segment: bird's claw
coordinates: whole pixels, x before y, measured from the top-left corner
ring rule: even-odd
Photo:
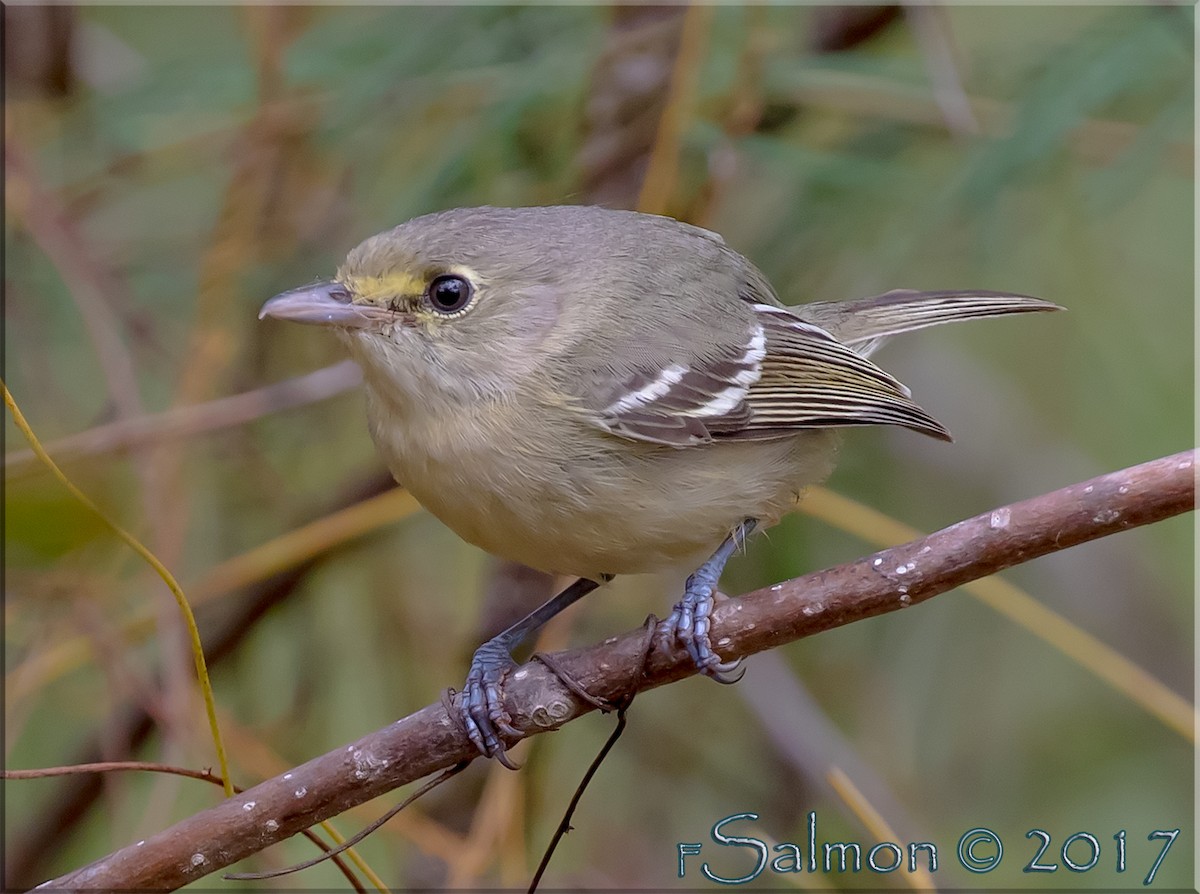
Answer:
[[[511,718],[504,706],[502,690],[503,679],[516,664],[502,645],[489,640],[475,652],[462,694],[459,711],[468,736],[483,756],[496,758],[505,766],[515,769],[505,756],[506,747],[501,737],[520,738],[522,733],[511,725]]]
[[[684,647],[700,672],[721,683],[733,683],[740,679],[741,658],[726,663],[713,651],[709,634],[711,613],[715,603],[713,594],[714,584],[698,573],[688,578],[684,596],[660,627],[660,634],[670,642],[677,642]]]

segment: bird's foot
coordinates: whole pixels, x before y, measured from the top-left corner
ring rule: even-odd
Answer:
[[[502,688],[504,678],[516,665],[503,642],[492,639],[480,646],[474,654],[459,705],[460,716],[470,739],[483,756],[495,758],[511,769],[517,769],[505,756],[506,746],[501,737],[520,738],[522,733],[511,725],[511,718],[504,706]]]
[[[711,613],[715,603],[714,595],[716,580],[705,565],[688,578],[683,599],[675,605],[671,613],[661,624],[659,633],[669,641],[677,642],[685,648],[700,672],[721,683],[733,683],[741,678],[741,659],[724,663],[713,650],[709,634]]]
[[[519,739],[523,734],[511,724],[512,719],[504,707],[502,688],[505,677],[516,665],[510,654],[527,636],[556,614],[599,586],[597,581],[581,578],[509,628],[483,644],[475,652],[457,710],[469,738],[482,755],[495,758],[509,769],[518,769],[505,756],[505,743],[501,737]]]
[[[741,659],[724,663],[713,650],[709,635],[711,614],[715,603],[714,596],[719,578],[728,559],[745,541],[757,524],[755,519],[748,518],[736,527],[709,559],[687,579],[684,596],[660,627],[660,634],[669,642],[677,642],[685,648],[700,672],[721,683],[734,683],[741,678]]]

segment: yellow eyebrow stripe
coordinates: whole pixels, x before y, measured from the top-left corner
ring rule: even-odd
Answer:
[[[349,276],[341,279],[342,283],[351,291],[357,301],[374,302],[407,296],[417,295],[423,292],[426,286],[425,278],[406,271],[400,271],[382,276]]]

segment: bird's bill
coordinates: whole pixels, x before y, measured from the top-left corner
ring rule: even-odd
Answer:
[[[259,319],[269,317],[303,323],[348,328],[363,328],[394,320],[397,314],[378,305],[352,304],[352,295],[343,285],[335,281],[315,283],[284,292],[268,300],[260,310]]]

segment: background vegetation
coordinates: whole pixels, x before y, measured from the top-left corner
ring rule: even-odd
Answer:
[[[891,429],[851,432],[830,487],[925,530],[1106,471],[1187,448],[1193,443],[1193,10],[1189,7],[736,8],[462,7],[269,8],[6,7],[5,382],[70,475],[173,568],[199,606],[236,780],[246,786],[419,708],[460,681],[506,573],[425,515],[329,516],[387,488],[349,368],[270,388],[343,359],[327,332],[255,320],[266,297],[330,271],[359,239],[419,213],[459,205],[598,201],[671,213],[715,229],[764,268],[786,302],[859,296],[894,288],[987,287],[1044,296],[1070,312],[947,328],[900,339],[879,356],[957,436],[950,446]],[[754,660],[738,687],[693,680],[639,697],[629,730],[587,796],[547,879],[553,887],[705,885],[676,879],[676,842],[705,841],[715,820],[748,809],[773,840],[805,842],[805,814],[817,810],[823,839],[877,840],[826,781],[839,766],[904,840],[940,843],[940,887],[1136,887],[1158,852],[1150,831],[1183,828],[1155,886],[1184,888],[1193,877],[1193,744],[1046,643],[963,594],[948,594],[917,610],[851,625]],[[31,461],[6,417],[5,572],[6,765],[20,768],[135,756],[200,767],[215,763],[172,600],[160,582]],[[519,775],[480,764],[372,837],[362,854],[394,886],[524,885],[574,785],[611,723],[595,716],[521,749]],[[1006,577],[1191,700],[1194,687],[1191,518],[1111,538],[1016,569]],[[132,774],[5,784],[6,884],[29,885],[154,832],[220,797],[201,783]],[[798,513],[732,563],[724,587],[733,593],[863,554],[869,545]],[[619,580],[547,632],[551,645],[589,642],[665,612],[675,597],[653,579]],[[1047,861],[1072,832],[1091,831],[1105,850],[1088,874],[1024,875],[1035,826],[1054,835]],[[972,825],[993,827],[1010,847],[996,872],[974,877],[954,864],[953,843]],[[859,875],[759,879],[769,885],[903,887],[904,878]],[[296,839],[242,868],[286,865],[313,853]],[[706,844],[705,857],[724,875],[745,873],[751,861]],[[279,886],[344,886],[327,864]],[[1113,834],[1128,830],[1128,872],[1115,873]],[[386,804],[338,821],[349,833]],[[304,541],[273,539],[320,519]]]

